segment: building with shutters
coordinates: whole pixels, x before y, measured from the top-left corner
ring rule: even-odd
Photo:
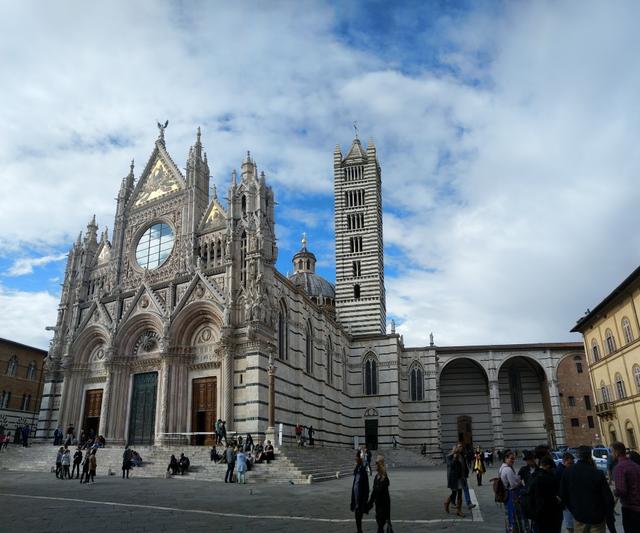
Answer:
[[[600,423],[602,443],[608,446],[613,442],[618,441],[624,442],[628,448],[637,449],[640,424],[640,324],[637,311],[640,307],[640,266],[594,308],[578,320],[572,331],[582,333],[584,341],[584,348],[587,355],[589,372],[596,399],[595,410]]]
[[[165,126],[159,125],[160,133],[147,162],[136,180],[133,164],[120,184],[113,234],[100,233],[93,218],[69,252],[58,317],[46,367],[45,394],[40,413],[39,436],[48,436],[57,425],[95,430],[111,443],[156,444],[176,439],[197,444],[210,444],[214,420],[225,419],[228,430],[273,438],[281,423],[285,438],[292,438],[295,424],[312,425],[319,445],[351,446],[356,438],[374,448],[390,445],[394,436],[404,447],[426,444],[429,455],[438,456],[459,440],[485,447],[527,447],[549,440],[560,445],[566,441],[556,373],[561,360],[583,354],[581,343],[456,347],[407,347],[386,316],[382,214],[381,167],[373,141],[364,146],[356,136],[345,154],[338,146],[333,155],[335,194],[336,284],[315,273],[316,258],[305,238],[292,260],[294,273],[287,276],[276,270],[275,194],[249,152],[230,178],[226,201],[209,192],[210,171],[199,129],[188,156],[184,174],[171,158],[165,140]]]
[[[44,360],[47,355],[46,351],[6,339],[0,338],[0,431],[5,434],[9,431],[15,437],[17,428],[27,424],[31,425],[35,434],[39,405],[42,397]]]

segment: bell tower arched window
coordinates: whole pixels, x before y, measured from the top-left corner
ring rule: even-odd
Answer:
[[[378,395],[378,365],[374,355],[370,354],[365,360],[363,367],[363,390],[365,395]]]
[[[26,376],[27,379],[32,381],[36,379],[36,365],[35,361],[32,361],[29,365],[27,369]]]

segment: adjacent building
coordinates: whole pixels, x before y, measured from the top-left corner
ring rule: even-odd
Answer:
[[[566,442],[564,417],[558,384],[558,369],[562,361],[584,355],[581,343],[446,347],[408,347],[386,318],[382,216],[381,167],[374,143],[354,138],[345,154],[339,146],[333,152],[335,219],[336,285],[315,273],[316,259],[305,237],[293,260],[293,273],[287,276],[276,269],[275,194],[249,152],[237,172],[233,170],[224,199],[209,193],[210,168],[198,131],[183,172],[168,153],[163,125],[139,178],[135,178],[133,164],[120,184],[113,233],[99,232],[94,218],[69,252],[54,337],[47,360],[45,391],[40,414],[39,437],[48,437],[57,426],[94,429],[112,443],[155,444],[176,440],[207,445],[215,419],[225,419],[228,430],[275,438],[282,424],[284,439],[292,438],[295,424],[313,425],[317,444],[351,446],[356,439],[372,447],[390,446],[394,436],[404,447],[426,445],[428,453],[437,458],[459,440],[481,446],[526,448],[548,441],[560,446]]]
[[[585,351],[588,355],[590,377],[593,389],[596,393],[596,411],[600,424],[601,442],[608,445],[615,441],[623,441],[630,449],[637,449],[640,424],[640,323],[638,317],[638,310],[640,306],[640,266],[592,310],[588,310],[571,331],[583,334]]]
[[[40,403],[42,397],[44,360],[47,355],[46,351],[9,340],[0,338],[0,430],[15,434],[17,427],[22,426],[26,423],[31,424],[35,430]]]

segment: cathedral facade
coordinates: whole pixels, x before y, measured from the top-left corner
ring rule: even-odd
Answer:
[[[316,259],[305,241],[292,259],[294,272],[286,277],[276,269],[275,200],[273,189],[248,152],[238,174],[233,171],[225,202],[209,192],[209,168],[199,129],[183,174],[168,153],[162,127],[147,164],[136,181],[133,165],[120,185],[113,234],[100,234],[94,218],[69,252],[54,337],[47,357],[45,385],[38,426],[38,438],[50,437],[56,427],[93,430],[114,444],[210,443],[213,423],[225,419],[228,431],[277,438],[281,427],[285,442],[292,437],[295,424],[313,425],[318,444],[352,446],[355,440],[374,448],[390,446],[393,438],[406,447],[426,444],[429,455],[438,456],[456,441],[494,447],[524,447],[548,440],[559,446],[565,443],[564,421],[557,383],[558,364],[568,357],[583,358],[582,343],[444,347],[406,347],[392,324],[387,333],[382,222],[381,169],[373,142],[364,147],[356,136],[345,155],[338,146],[333,154],[335,203],[336,285],[315,274]]]

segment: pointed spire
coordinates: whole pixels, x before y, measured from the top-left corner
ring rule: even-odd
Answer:
[[[135,160],[132,158],[130,165],[130,175],[133,176],[134,174]]]
[[[197,132],[197,134],[196,143],[200,144],[201,142],[201,129],[198,125]]]
[[[76,245],[79,246],[81,245],[83,233],[84,232],[80,231],[77,238]]]
[[[232,178],[232,186],[236,186],[237,184],[237,173],[236,169],[233,169],[232,172],[231,176]]]
[[[259,182],[261,186],[264,186],[266,181],[265,176],[264,170],[260,172],[260,177]]]
[[[254,162],[252,161],[250,151],[247,151],[246,157],[242,164],[241,171],[241,181],[244,181],[250,177],[250,176],[255,175],[256,167]]]

